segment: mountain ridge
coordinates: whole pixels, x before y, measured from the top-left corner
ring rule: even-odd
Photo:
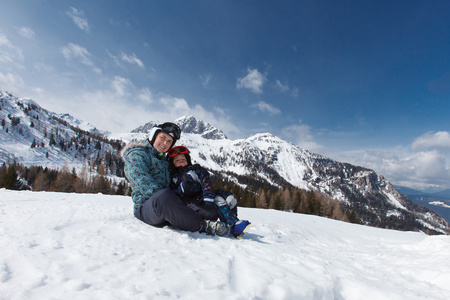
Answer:
[[[419,206],[397,191],[387,179],[371,170],[363,167],[342,163],[298,147],[270,133],[260,133],[244,139],[231,140],[220,130],[192,116],[184,116],[174,121],[182,128],[183,134],[178,144],[184,144],[190,148],[193,159],[211,170],[237,175],[248,176],[274,186],[283,187],[286,183],[302,189],[318,191],[338,200],[347,207],[355,209],[363,223],[372,226],[385,226],[386,220],[393,220],[398,223],[399,229],[406,222],[415,223],[409,230],[421,230],[422,226],[443,233],[450,232],[448,223],[434,212],[424,207]],[[0,116],[2,123],[0,145],[0,162],[15,160],[29,165],[34,164],[61,167],[64,163],[81,170],[81,164],[106,164],[108,175],[123,177],[123,164],[118,158],[119,149],[127,142],[134,139],[144,139],[155,122],[150,122],[128,133],[123,134],[115,140],[110,140],[108,133],[96,129],[91,132],[79,129],[80,124],[88,124],[66,114],[58,115],[41,108],[36,102],[24,101],[9,94],[0,93]],[[235,176],[234,180],[241,185]]]

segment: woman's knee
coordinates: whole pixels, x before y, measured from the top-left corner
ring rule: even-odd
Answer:
[[[181,200],[173,190],[169,189],[165,189],[159,191],[152,196],[153,200],[153,206],[156,208],[161,206],[172,205],[176,203],[178,204],[183,202]]]

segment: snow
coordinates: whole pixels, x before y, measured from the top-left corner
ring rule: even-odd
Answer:
[[[393,204],[395,207],[406,210],[406,209],[397,199],[393,194],[386,192],[384,192],[384,193],[391,204]]]
[[[450,205],[448,205],[445,203],[441,201],[433,201],[428,203],[431,205],[440,206],[446,208],[450,208]]]
[[[45,192],[15,191],[0,189],[0,299],[246,299],[450,299],[450,236],[428,236],[422,233],[393,231],[346,223],[314,216],[269,210],[239,208],[240,218],[251,220],[253,224],[242,239],[213,237],[202,234],[180,231],[168,227],[158,228],[148,226],[132,216],[132,203],[130,197],[95,194],[72,194]]]

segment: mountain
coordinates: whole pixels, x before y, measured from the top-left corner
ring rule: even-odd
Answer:
[[[437,191],[432,191],[418,190],[402,186],[395,186],[396,189],[402,193],[408,196],[411,195],[422,195],[439,197],[446,198],[450,199],[450,189],[443,190]]]
[[[387,223],[396,223],[397,228],[403,228],[407,222],[411,228],[421,228],[417,223],[424,224],[441,232],[448,232],[448,224],[443,218],[432,211],[413,202],[394,188],[384,176],[376,174],[373,170],[336,161],[300,148],[269,133],[257,134],[246,139],[238,140],[221,139],[212,141],[200,138],[198,134],[183,133],[179,144],[185,145],[190,149],[193,160],[212,170],[229,174],[250,176],[254,180],[258,180],[267,184],[283,187],[287,184],[307,190],[313,189],[326,194],[342,203],[347,207],[354,208],[364,224],[380,227],[388,226]],[[182,128],[185,122],[192,124],[193,117],[184,117],[174,121]]]
[[[397,190],[398,190],[405,195],[411,200],[418,204],[426,207],[431,209],[439,214],[447,220],[447,222],[450,222],[450,190],[445,190],[438,192],[426,192],[405,187],[400,186],[396,186]]]
[[[41,107],[35,101],[28,99],[20,99],[7,92],[0,91],[0,162],[17,162],[28,166],[35,165],[53,168],[61,168],[66,165],[69,169],[74,168],[78,170],[82,169],[84,165],[88,165],[93,169],[97,169],[100,164],[106,165],[108,174],[123,177],[123,163],[117,154],[123,143],[117,140],[109,140],[107,136],[108,132],[98,130],[87,122],[81,121],[67,114],[56,114]]]
[[[423,191],[414,189],[408,187],[400,186],[395,185],[395,187],[398,191],[407,196],[414,195],[426,195],[427,193]]]
[[[239,217],[251,220],[253,224],[241,239],[214,237],[196,232],[177,231],[167,226],[163,228],[149,226],[135,218],[132,213],[132,202],[129,197],[95,194],[59,193],[0,190],[0,299],[243,299],[265,300],[312,299],[378,300],[383,299],[410,300],[450,300],[450,250],[450,235],[431,236],[416,232],[402,232],[352,224],[315,216],[272,210],[239,208]]]
[[[208,123],[198,120],[194,117],[190,116],[191,117],[183,117],[173,122],[177,123],[180,127],[181,131],[184,133],[196,134],[200,135],[204,139],[212,140],[227,139],[227,136],[220,130],[214,127]],[[154,125],[161,123],[159,122],[149,122],[144,125],[132,130],[132,133],[148,133]]]
[[[446,233],[450,232],[449,224],[433,211],[411,201],[392,186],[387,179],[371,170],[366,168],[336,161],[300,148],[269,133],[260,133],[245,139],[231,140],[220,130],[207,123],[190,116],[185,116],[174,121],[184,130],[181,139],[177,144],[183,144],[190,148],[193,161],[197,162],[214,172],[222,174],[245,189],[249,180],[267,187],[294,187],[306,190],[315,190],[337,200],[348,209],[354,210],[365,225],[406,230],[419,230]],[[8,93],[0,92],[0,119],[2,123],[0,130],[0,162],[15,161],[28,165],[37,165],[60,168],[65,165],[81,170],[84,165],[89,165],[94,172],[101,165],[105,166],[107,175],[123,178],[123,163],[119,156],[119,152],[124,143],[137,139],[147,138],[148,131],[157,122],[150,122],[128,133],[116,136],[93,128],[86,127],[88,123],[79,121],[67,114],[59,115],[49,112],[32,101],[18,98]]]
[[[450,189],[446,189],[448,190],[444,190],[437,192],[429,193],[433,196],[441,197],[445,198],[449,198],[450,200]]]

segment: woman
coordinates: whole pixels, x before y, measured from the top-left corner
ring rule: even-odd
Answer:
[[[226,236],[231,232],[228,225],[217,220],[218,215],[214,208],[201,207],[191,203],[184,203],[170,188],[170,179],[169,164],[165,154],[176,142],[180,138],[181,132],[180,128],[174,123],[167,122],[153,127],[147,140],[142,143],[131,143],[122,151],[125,164],[124,171],[132,189],[132,197],[134,204],[134,216],[149,225],[161,227],[169,224],[177,229],[195,232],[197,231],[212,235]]]

